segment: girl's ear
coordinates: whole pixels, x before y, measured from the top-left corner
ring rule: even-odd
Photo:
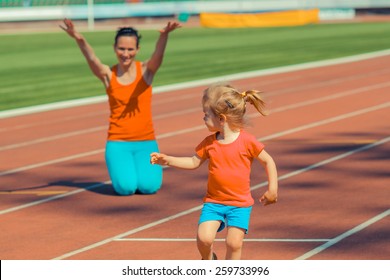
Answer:
[[[220,114],[219,119],[221,122],[226,122],[227,118],[226,115],[222,114]]]

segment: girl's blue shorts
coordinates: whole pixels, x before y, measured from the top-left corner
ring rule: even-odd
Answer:
[[[224,230],[225,226],[229,227],[231,226],[241,228],[245,230],[246,234],[248,231],[252,206],[248,207],[243,207],[229,206],[220,204],[212,203],[204,203],[198,224],[208,221],[221,221],[221,224],[217,232]]]

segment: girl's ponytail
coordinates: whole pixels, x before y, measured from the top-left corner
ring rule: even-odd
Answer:
[[[255,90],[248,90],[241,93],[241,95],[246,103],[247,102],[248,102],[253,105],[256,109],[261,115],[266,116],[267,114],[265,110],[265,106],[266,104],[264,100],[262,99],[260,93],[262,92]]]

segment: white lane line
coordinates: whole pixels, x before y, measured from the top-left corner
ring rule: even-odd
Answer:
[[[357,233],[375,223],[385,218],[390,215],[390,209],[388,209],[380,214],[351,229],[330,240],[324,244],[304,254],[297,258],[295,259],[298,260],[304,260],[309,258],[333,246],[341,241],[346,238],[352,235]]]
[[[271,96],[273,97],[276,96],[288,94],[296,92],[309,91],[316,91],[325,87],[331,91],[332,91],[334,86],[338,86],[344,83],[361,81],[362,79],[377,78],[381,76],[387,77],[390,73],[390,69],[382,69],[371,72],[367,74],[362,73],[354,75],[349,75],[341,78],[332,78],[325,81],[311,82],[301,82],[301,84],[292,87],[288,87],[267,93],[266,97]],[[310,78],[309,76],[309,81],[316,78]],[[371,82],[368,84],[372,84]]]
[[[36,127],[44,127],[50,125],[57,124],[61,124],[65,122],[74,121],[80,122],[82,117],[83,119],[90,118],[105,115],[108,117],[109,113],[108,111],[103,111],[105,112],[99,111],[94,111],[90,112],[86,112],[83,114],[78,114],[70,116],[63,117],[59,117],[54,119],[47,119],[36,121],[36,122],[14,125],[11,127],[0,128],[0,133],[8,132],[17,130],[21,130]]]
[[[371,59],[380,57],[390,55],[390,49],[380,51],[357,55],[333,59],[311,62],[287,66],[277,67],[269,69],[259,70],[211,78],[188,82],[181,83],[170,85],[155,87],[154,92],[156,94],[201,86],[223,81],[243,79],[268,75],[277,74],[308,69],[322,67]],[[17,109],[13,109],[0,112],[0,119],[40,112],[48,111],[58,109],[70,108],[79,106],[105,102],[107,101],[107,97],[104,95],[102,96],[92,97],[73,100],[53,103],[28,107]]]
[[[108,118],[109,114],[108,108],[107,111],[101,112],[102,111],[96,112],[85,113],[81,115],[63,117],[61,118],[40,120],[39,122],[35,122],[33,123],[16,125],[11,127],[1,128],[0,126],[0,133],[30,128],[39,126],[39,127],[66,122],[73,121],[78,121],[78,122],[82,121],[81,118],[85,118],[100,117],[104,115]],[[155,115],[154,114],[153,119],[157,120],[158,119],[162,119],[182,114],[189,113],[199,110],[199,106],[192,108],[163,114]],[[153,101],[154,104],[162,102]],[[170,100],[170,102],[174,102],[174,100]],[[106,128],[107,130],[108,125],[107,123]]]
[[[390,82],[382,83],[342,92],[306,101],[296,103],[291,105],[283,106],[282,107],[269,110],[272,114],[294,109],[327,101],[348,96],[362,93],[367,92],[372,92],[373,90],[387,88],[385,87],[390,87]],[[107,129],[107,126],[100,126],[92,128],[80,130],[48,137],[41,138],[29,141],[4,146],[0,147],[0,151],[19,148],[31,145],[52,141],[62,139],[64,138],[77,136],[94,132],[105,130]],[[155,120],[162,119],[166,118],[199,111],[200,113],[200,108],[197,106],[196,108],[192,108],[180,111],[174,112],[158,115],[154,118]],[[176,135],[172,132],[160,135],[160,139]],[[254,118],[259,116],[257,112],[253,114],[249,115],[249,118]],[[194,129],[197,130],[203,127],[197,127],[185,129],[190,132]]]
[[[358,89],[353,89],[322,97],[305,101],[300,102],[293,104],[284,106],[270,110],[270,113],[276,113],[293,109],[297,109],[297,108],[315,104],[319,103],[336,99],[345,97],[366,92],[372,95],[372,91],[385,88],[390,87],[390,82],[384,82],[386,83],[381,83],[364,87],[356,88]]]
[[[304,130],[316,127],[334,122],[335,122],[360,115],[378,110],[387,108],[390,106],[390,102],[387,102],[382,104],[370,107],[355,111],[340,115],[319,121],[305,125],[290,129],[277,133],[271,135],[266,137],[261,138],[262,141],[264,141],[283,136]]]
[[[100,131],[104,129],[107,129],[107,126],[99,126],[97,127],[93,127],[93,128],[74,131],[68,133],[58,134],[53,136],[40,138],[29,141],[4,146],[0,147],[0,151],[8,150],[11,149],[15,149],[31,145],[38,144],[46,142],[58,140],[69,137],[77,136],[81,135],[95,132]]]
[[[119,242],[193,242],[197,240],[194,238],[122,238],[120,239],[116,239],[112,241]],[[281,239],[259,238],[251,238],[253,239],[247,238],[249,239],[244,239],[244,242],[294,242],[292,243],[299,242],[326,242],[330,240],[331,239]],[[214,241],[221,242],[227,241],[223,238],[219,238],[214,240]]]
[[[266,137],[260,138],[261,141],[265,141],[297,132],[308,129],[327,124],[363,114],[382,109],[386,108],[390,106],[390,102],[382,104],[351,112],[334,117],[312,123],[283,131],[278,133],[273,134]],[[32,169],[62,162],[80,158],[97,154],[104,152],[104,148],[92,151],[83,153],[48,161],[30,165],[14,169],[7,170],[2,172],[0,172],[0,176],[4,176]],[[194,127],[190,128],[167,133],[157,136],[157,139],[162,139],[183,134],[192,132],[200,130],[205,128],[204,125]]]
[[[389,73],[390,69],[381,69],[383,70],[373,71],[368,73],[353,75],[346,77],[315,83],[301,85],[277,90],[267,94],[266,97],[288,94],[299,91],[315,90],[316,88],[320,88],[326,86],[335,85],[339,83],[350,81],[359,80],[362,78],[374,77],[380,75],[385,75]],[[95,117],[109,114],[108,110],[102,110],[104,111],[92,112],[86,112],[82,114],[78,114],[77,116],[70,116],[48,120],[47,119],[36,122],[25,124],[21,124],[10,127],[2,128],[0,126],[0,133],[41,126],[60,123],[74,120],[83,121],[80,119]],[[199,93],[193,93],[189,94],[187,93],[184,95],[176,95],[172,97],[152,101],[154,105],[157,105],[175,102],[179,100],[195,99],[199,99]],[[261,82],[263,88],[266,85],[285,83],[287,81],[291,81],[301,79],[300,75],[290,78],[284,77]],[[196,107],[181,111],[177,111],[160,115],[155,115],[154,118],[156,120],[161,118],[165,118],[178,115],[188,112],[188,113],[198,111],[200,107]],[[249,83],[248,87],[252,87]]]
[[[79,249],[74,251],[69,252],[58,257],[54,258],[54,260],[58,260],[67,258],[72,256],[104,245],[111,242],[116,239],[120,239],[125,237],[136,233],[156,226],[170,221],[186,215],[190,214],[199,210],[204,206],[200,205],[192,208],[167,217],[156,221],[145,225],[128,231],[110,238],[101,241],[90,245]]]
[[[178,213],[156,221],[142,226],[103,240],[99,242],[86,246],[77,250],[75,250],[54,258],[56,260],[65,259],[78,254],[91,250],[104,245],[111,242],[115,240],[121,239],[134,234],[156,226],[173,220],[192,213],[202,209],[203,205],[199,205],[192,208]],[[333,157],[328,159],[295,171],[281,176],[277,180],[281,181],[291,177],[313,169],[330,163],[341,159],[359,152],[370,149],[377,146],[381,145],[390,141],[390,136],[375,143],[367,145]],[[254,186],[250,190],[254,190],[267,185],[267,181],[262,183]]]
[[[90,156],[102,153],[104,152],[104,149],[100,149],[92,151],[78,154],[70,156],[60,158],[53,160],[43,162],[22,167],[0,172],[0,176],[3,176],[12,174],[32,169],[42,167],[53,164],[55,164],[67,161]]]
[[[319,167],[344,158],[352,155],[356,153],[361,152],[386,143],[390,141],[390,137],[388,137],[367,145],[362,146],[358,148],[333,157],[328,159],[309,166],[289,173],[281,176],[277,179],[279,180],[283,180],[293,176],[295,176],[299,174]],[[269,183],[265,182],[264,185],[265,185]]]
[[[15,149],[27,146],[32,145],[38,144],[46,142],[53,141],[65,138],[72,137],[95,132],[108,130],[108,124],[103,126],[99,126],[87,129],[78,130],[71,132],[56,135],[52,136],[35,139],[30,141],[22,142],[14,144],[2,146],[0,147],[0,151],[3,151],[11,149]],[[154,119],[162,119],[183,114],[186,114],[198,111],[200,112],[199,107],[175,112],[172,112],[156,116]]]
[[[323,161],[295,171],[281,176],[279,176],[278,180],[284,180],[288,178],[321,166],[329,163],[333,161],[338,160],[353,154],[354,153],[362,151],[385,143],[389,141],[390,137],[377,142],[372,143],[368,145],[363,146],[350,152],[345,153]],[[107,181],[105,182],[96,184],[86,188],[51,197],[45,199],[39,200],[19,206],[2,210],[0,211],[0,215],[20,210],[29,207],[37,205],[54,200],[59,199],[63,197],[73,195],[84,191],[89,190],[100,187],[107,184],[111,184],[111,181]],[[267,181],[257,185],[251,188],[252,191],[256,189],[268,185]],[[266,138],[260,138],[259,140],[261,141]],[[280,136],[274,134],[275,138]],[[269,135],[268,139],[272,139]]]
[[[65,197],[77,194],[83,192],[87,190],[90,190],[107,185],[111,183],[111,181],[107,181],[105,182],[99,183],[92,185],[91,186],[76,190],[62,194],[50,197],[32,202],[28,203],[18,206],[6,209],[0,211],[0,215],[1,215],[13,212],[20,210],[37,205],[47,202],[48,202]]]

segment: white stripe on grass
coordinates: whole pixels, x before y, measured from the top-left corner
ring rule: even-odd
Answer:
[[[277,67],[269,69],[245,72],[241,73],[193,81],[157,87],[154,88],[154,94],[158,94],[175,90],[180,90],[194,87],[207,85],[218,82],[262,76],[289,72],[294,71],[314,68],[334,65],[370,59],[390,55],[390,49],[380,51],[357,55],[340,58],[319,61],[299,64],[289,66]],[[24,115],[28,114],[72,107],[98,103],[107,101],[107,97],[105,96],[99,96],[66,101],[65,101],[16,109],[7,110],[0,112],[0,119]]]

